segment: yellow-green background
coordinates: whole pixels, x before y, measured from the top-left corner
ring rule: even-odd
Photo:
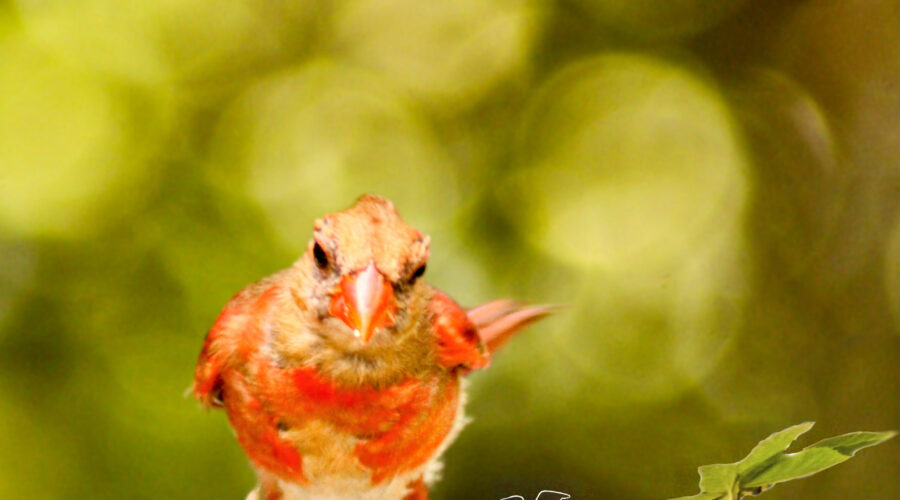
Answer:
[[[808,419],[820,422],[805,442],[847,431],[898,428],[898,301],[900,297],[900,155],[898,151],[898,6],[896,1],[531,0],[321,0],[8,0],[0,2],[0,499],[112,498],[239,499],[253,486],[252,475],[220,412],[206,413],[185,396],[202,338],[225,301],[242,286],[290,264],[305,246],[314,217],[344,208],[365,191],[390,197],[410,222],[434,237],[427,279],[467,305],[501,295],[568,306],[509,345],[488,371],[471,376],[470,425],[446,455],[445,479],[433,491],[436,499],[491,499],[555,488],[579,499],[650,499],[696,493],[696,465],[738,459],[768,433]],[[816,477],[777,487],[766,498],[893,499],[900,497],[897,439]]]

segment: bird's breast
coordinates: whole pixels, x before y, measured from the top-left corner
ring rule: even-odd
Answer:
[[[281,478],[309,485],[351,481],[369,485],[382,483],[403,476],[421,474],[426,465],[437,457],[462,420],[460,381],[456,374],[447,372],[407,378],[386,387],[344,386],[327,379],[311,367],[281,368],[270,365],[256,369],[256,391],[248,391],[241,411],[228,413],[242,444],[256,464]],[[264,417],[247,418],[244,414],[249,407],[257,407]]]

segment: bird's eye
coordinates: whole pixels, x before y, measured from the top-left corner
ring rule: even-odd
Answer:
[[[415,283],[415,281],[423,275],[426,269],[426,266],[427,265],[423,264],[415,270],[412,274],[409,279],[409,284]]]
[[[318,242],[316,242],[313,249],[313,255],[317,266],[321,269],[326,269],[329,265],[329,260],[327,254]]]

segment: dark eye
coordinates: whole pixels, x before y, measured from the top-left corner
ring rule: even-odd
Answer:
[[[409,283],[411,284],[413,283],[419,278],[423,275],[426,269],[426,265],[424,264],[423,264],[415,270],[412,274],[409,279]]]
[[[326,269],[329,265],[329,260],[327,254],[318,242],[316,242],[313,249],[313,253],[316,264],[320,269]]]

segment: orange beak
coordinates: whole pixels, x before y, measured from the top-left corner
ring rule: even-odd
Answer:
[[[329,310],[331,315],[340,319],[352,329],[357,338],[362,338],[363,342],[368,342],[377,328],[391,326],[395,318],[396,308],[392,286],[376,268],[373,261],[366,268],[351,274],[343,276],[337,290],[333,295]]]

